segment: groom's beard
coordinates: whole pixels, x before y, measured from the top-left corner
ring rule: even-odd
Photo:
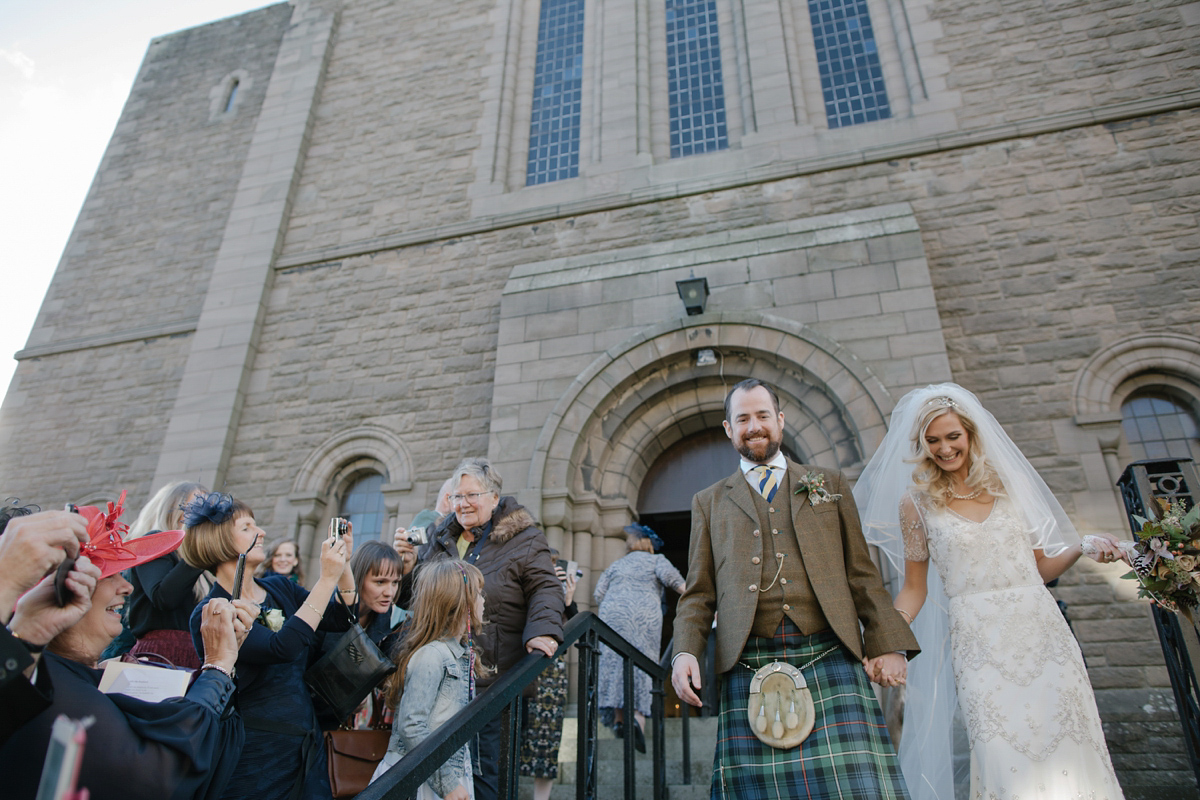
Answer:
[[[765,463],[773,459],[780,449],[781,441],[772,439],[769,436],[749,441],[743,439],[736,448],[737,452],[747,461],[755,463]]]

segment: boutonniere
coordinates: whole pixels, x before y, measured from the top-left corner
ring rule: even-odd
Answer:
[[[278,609],[264,610],[260,612],[257,621],[269,628],[273,632],[278,632],[282,627],[285,621],[284,613]]]
[[[825,477],[823,473],[810,472],[804,474],[799,481],[799,487],[794,491],[795,496],[805,491],[809,492],[809,503],[814,506],[841,499],[842,495],[829,492],[824,486]]]

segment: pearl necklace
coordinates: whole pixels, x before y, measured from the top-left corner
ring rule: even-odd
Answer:
[[[951,497],[958,500],[962,500],[966,501],[975,499],[981,495],[983,491],[982,489],[978,489],[972,493],[965,495],[961,495],[953,491],[953,489],[948,489],[948,492]]]

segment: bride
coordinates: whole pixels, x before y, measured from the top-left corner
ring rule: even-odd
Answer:
[[[1045,583],[1063,574],[1085,550],[1099,562],[1119,559],[1116,538],[1090,535],[1083,544],[1061,506],[1003,429],[972,393],[949,382],[909,392],[896,407],[888,433],[854,489],[868,542],[881,548],[898,568],[903,561],[904,582],[894,606],[910,621],[926,655],[909,670],[900,759],[913,798],[953,799],[951,727],[957,698],[970,741],[971,799],[996,800],[1082,798],[1109,800],[1124,797],[1114,774],[1081,652]],[[894,685],[901,682],[879,674],[877,682]]]

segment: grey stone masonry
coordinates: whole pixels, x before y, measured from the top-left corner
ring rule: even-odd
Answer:
[[[264,307],[273,276],[273,263],[281,244],[297,178],[300,171],[334,33],[336,16],[319,5],[301,0],[294,7],[291,24],[282,41],[215,262],[155,474],[154,485],[187,477],[218,486],[222,481],[236,433],[247,382],[257,348]]]

